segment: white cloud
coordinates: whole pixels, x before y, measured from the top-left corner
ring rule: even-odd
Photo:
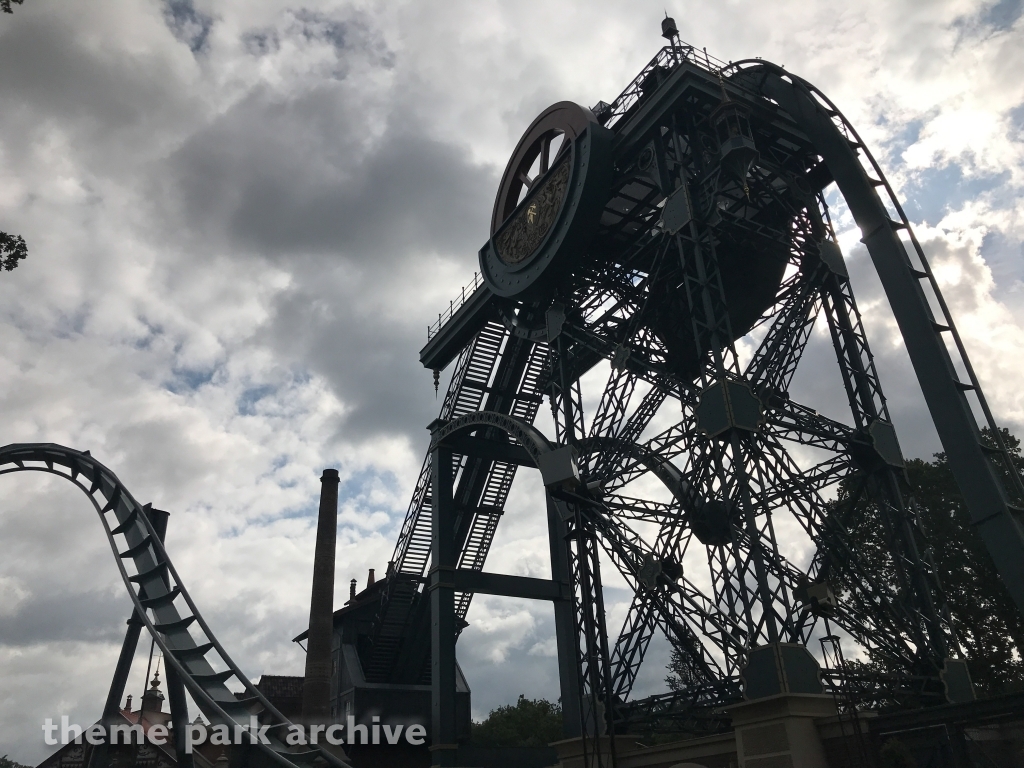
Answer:
[[[161,2],[108,2],[72,15],[60,0],[37,0],[0,17],[0,229],[26,235],[31,256],[16,272],[0,274],[0,442],[51,441],[93,451],[143,500],[172,511],[168,543],[179,571],[226,646],[249,673],[297,673],[302,659],[290,640],[305,623],[319,469],[339,465],[344,479],[337,583],[386,565],[420,462],[428,423],[436,412],[430,376],[415,361],[428,322],[474,271],[498,175],[525,125],[549,102],[610,100],[656,52],[663,3],[313,2],[296,9],[281,0],[205,0],[170,25]],[[847,113],[904,194],[998,416],[1024,429],[1024,404],[1018,391],[1022,221],[1022,21],[973,2],[759,3],[732,1],[705,6],[670,5],[688,40],[727,60],[762,55],[815,82]],[[84,720],[99,713],[129,607],[93,514],[71,490],[34,477],[0,479],[0,616],[15,616],[18,630],[0,642],[0,744],[23,763],[43,756],[38,722],[63,710]],[[505,605],[477,598],[459,648],[479,713],[524,693],[551,696],[549,606]],[[837,206],[838,223],[903,443],[916,456],[937,449],[902,350],[850,221]],[[513,498],[496,542],[493,570],[542,577],[548,548],[537,492],[528,485]],[[626,607],[619,594],[608,605],[616,624]]]

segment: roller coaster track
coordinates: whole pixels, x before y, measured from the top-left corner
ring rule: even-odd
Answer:
[[[908,252],[907,265],[921,286],[927,314],[931,316],[930,306],[936,306],[941,314],[943,323],[932,321],[935,334],[949,333],[957,356],[951,363],[953,372],[960,368],[970,381],[955,383],[961,392],[973,394],[987,427],[991,430],[995,448],[989,451],[1007,470],[1014,494],[1024,500],[1024,481],[1015,469],[1009,450],[1002,436],[960,334],[926,255],[896,194],[877,161],[849,120],[829,98],[811,83],[788,72],[783,68],[759,59],[737,61],[722,68],[723,77],[735,73],[744,78],[755,78],[764,84],[769,76],[793,85],[794,89],[813,101],[821,114],[828,118],[856,155],[866,180],[872,187],[885,189],[886,199],[879,201],[893,213],[889,223],[893,230],[906,232],[917,261],[915,265]]]
[[[320,747],[289,747],[283,739],[293,724],[258,691],[223,648],[194,603],[146,513],[112,471],[86,453],[53,444],[13,444],[0,448],[0,475],[26,471],[46,472],[71,481],[85,493],[97,512],[125,586],[139,616],[162,651],[165,662],[176,671],[202,712],[213,723],[248,728],[251,717],[259,715],[262,725],[269,723],[268,744],[252,738],[252,746],[278,766],[301,768],[320,758],[336,768],[352,767]],[[227,683],[233,680],[244,689],[240,696],[228,688]],[[129,573],[129,563],[135,572]]]
[[[814,85],[777,65],[757,59],[737,61],[719,71],[739,86],[771,100],[788,112],[813,141],[824,158],[860,229],[891,306],[941,442],[972,519],[1019,610],[1024,611],[1024,484],[982,389],[981,384],[926,255],[893,188],[855,128],[834,103]],[[991,444],[982,439],[981,426],[987,427]],[[905,231],[910,247],[899,236]]]

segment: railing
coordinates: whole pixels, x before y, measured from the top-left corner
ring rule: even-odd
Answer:
[[[483,284],[482,274],[474,271],[474,276],[472,281],[469,286],[463,286],[460,295],[454,299],[450,301],[449,309],[443,312],[438,314],[438,319],[435,323],[428,325],[427,334],[428,341],[430,341],[440,330],[443,325],[450,320],[456,311],[464,305],[468,297],[472,296]]]
[[[614,125],[644,94],[644,85],[651,72],[658,67],[663,67],[669,70],[673,69],[685,60],[711,72],[717,73],[730,64],[708,54],[706,48],[699,49],[676,38],[672,46],[664,46],[639,74],[610,105],[601,102],[592,109],[607,127]]]

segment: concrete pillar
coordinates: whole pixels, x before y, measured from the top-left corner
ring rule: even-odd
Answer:
[[[735,732],[739,768],[757,768],[761,766],[784,766],[788,768],[827,768],[828,764],[822,743],[815,724],[815,719],[834,717],[837,711],[833,696],[826,694],[783,693],[730,706],[724,709],[731,716]]]

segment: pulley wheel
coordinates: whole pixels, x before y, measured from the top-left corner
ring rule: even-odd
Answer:
[[[554,159],[590,124],[597,124],[597,120],[590,110],[572,102],[564,101],[555,104],[543,111],[528,128],[513,152],[500,183],[492,214],[491,231],[492,236],[511,213],[536,180],[549,170]]]

